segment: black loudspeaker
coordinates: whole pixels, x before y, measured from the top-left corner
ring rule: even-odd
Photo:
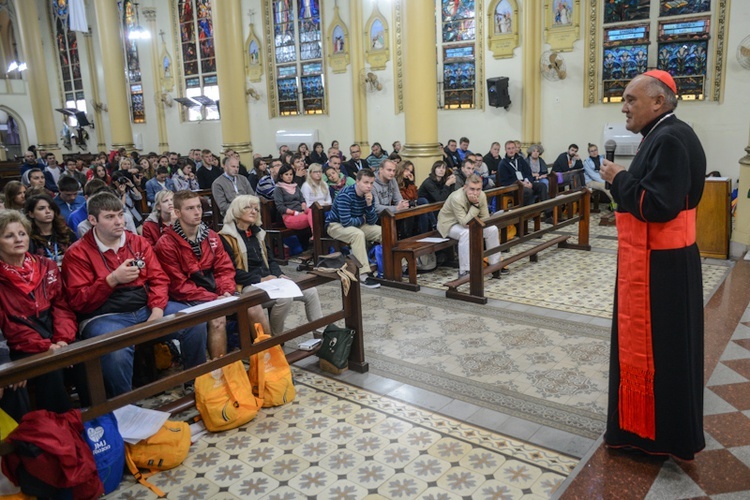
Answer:
[[[487,84],[489,105],[495,107],[502,107],[506,109],[510,106],[511,102],[508,90],[509,81],[508,77],[487,78]]]

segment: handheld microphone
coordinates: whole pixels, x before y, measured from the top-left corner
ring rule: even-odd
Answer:
[[[611,139],[606,141],[604,146],[605,150],[605,157],[607,161],[614,162],[615,158],[615,153],[617,146],[617,142]],[[610,182],[605,182],[605,188],[610,189],[611,187]]]

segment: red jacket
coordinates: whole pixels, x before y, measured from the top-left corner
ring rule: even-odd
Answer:
[[[156,222],[152,220],[148,219],[142,224],[142,237],[146,239],[152,246],[155,246],[157,242],[161,237],[165,228],[165,226],[160,222]]]
[[[15,444],[16,451],[5,456],[2,461],[2,471],[14,485],[19,485],[23,479],[26,483],[20,485],[30,487],[39,486],[39,481],[57,488],[72,488],[73,499],[95,499],[103,495],[104,489],[98,474],[93,455],[82,435],[84,430],[79,409],[60,414],[44,410],[37,410],[28,413],[23,417],[18,426],[7,438],[7,442]],[[19,468],[22,464],[29,476],[19,476]]]
[[[37,273],[43,277],[32,293],[25,295],[18,291],[0,272],[0,327],[11,350],[26,353],[35,353],[46,352],[52,343],[63,341],[70,343],[74,341],[77,330],[76,319],[65,297],[57,264],[49,259],[29,254]],[[52,339],[44,339],[34,327],[35,323],[33,318],[40,318],[45,313],[50,313],[49,323],[52,327]]]
[[[62,267],[62,274],[71,308],[78,314],[87,314],[96,311],[107,301],[115,288],[122,287],[138,287],[147,284],[147,304],[150,309],[157,307],[163,309],[167,306],[168,298],[169,279],[164,272],[148,242],[138,235],[125,231],[126,244],[118,250],[117,255],[111,250],[101,254],[94,238],[94,228],[70,247],[64,255]],[[140,257],[146,264],[135,281],[113,288],[106,282],[107,276],[126,260]]]
[[[202,255],[200,262],[187,241],[175,232],[172,227],[167,227],[164,231],[155,248],[155,252],[170,279],[169,295],[173,300],[181,302],[204,301],[212,301],[227,292],[234,293],[236,289],[234,265],[225,250],[218,234],[209,229],[209,236],[201,242]],[[216,293],[212,292],[195,284],[189,277],[194,273],[212,269],[216,285]]]

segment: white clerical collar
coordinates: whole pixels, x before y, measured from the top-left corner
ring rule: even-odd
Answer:
[[[92,228],[94,238],[101,253],[105,253],[109,250],[116,252],[126,244],[126,235],[124,230],[122,234],[118,243],[118,245],[115,249],[104,244],[98,237],[95,226],[94,228]]]

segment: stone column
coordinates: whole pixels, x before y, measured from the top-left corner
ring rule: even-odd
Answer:
[[[103,105],[100,97],[99,90],[98,77],[91,30],[89,28],[89,32],[84,34],[86,47],[87,61],[90,73],[91,79],[92,97],[95,129],[97,137],[97,147],[96,151],[106,151],[105,135],[103,126],[104,124],[102,117]]]
[[[362,0],[350,0],[351,46],[351,54],[350,52],[353,98],[354,142],[360,145],[363,159],[369,154],[368,123],[366,92],[365,88],[362,84],[361,76],[365,70],[363,38],[365,34],[362,19]],[[344,154],[348,154],[348,148],[341,144]]]
[[[242,33],[242,15],[240,1],[220,1],[212,3],[212,12],[218,81],[221,106],[222,149],[234,149],[240,156],[242,163],[252,166],[252,151],[250,124],[245,82],[245,67],[243,50],[244,44]]]
[[[540,142],[541,138],[541,77],[539,69],[539,63],[541,55],[541,42],[544,23],[540,2],[523,2],[523,9],[522,13],[524,24],[522,32],[523,64],[523,80],[524,90],[522,100],[522,144],[525,149],[531,144]]]
[[[156,9],[152,7],[147,7],[141,10],[148,23],[151,34],[151,49],[152,67],[154,91],[154,101],[156,108],[158,139],[158,151],[169,151],[168,139],[165,115],[164,104],[161,99],[162,94],[161,81],[161,69],[160,58],[156,41],[157,40],[156,21]]]
[[[24,60],[28,66],[24,76],[28,84],[32,108],[34,123],[36,131],[38,149],[56,153],[59,151],[58,139],[56,125],[60,123],[63,115],[54,115],[48,81],[47,66],[42,47],[40,27],[43,21],[39,18],[36,1],[21,1],[15,3],[17,11],[18,22],[16,26],[20,37]],[[50,67],[55,68],[54,63]]]
[[[128,98],[128,85],[125,72],[125,58],[121,38],[120,18],[117,2],[110,0],[94,0],[95,12],[101,52],[104,80],[109,118],[111,141],[113,150],[123,147],[127,150],[132,150],[134,146]]]
[[[405,9],[403,26],[408,26],[404,38],[404,79],[405,144],[401,152],[401,157],[414,163],[417,183],[421,183],[429,174],[432,164],[442,158],[437,135],[437,105],[436,100],[437,76],[436,72],[437,58],[435,46],[436,40],[435,11],[434,4],[430,2],[408,0],[403,2]]]

